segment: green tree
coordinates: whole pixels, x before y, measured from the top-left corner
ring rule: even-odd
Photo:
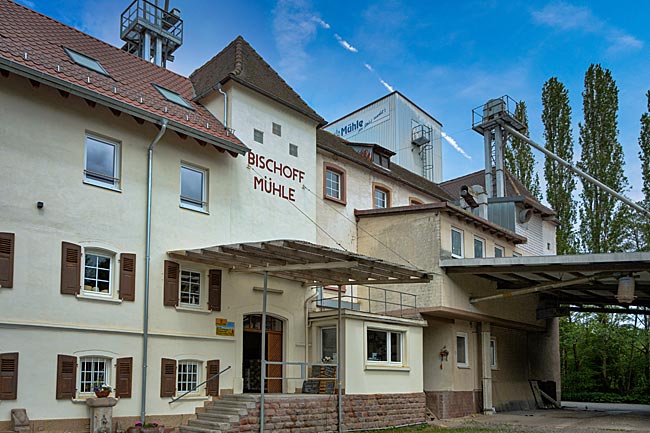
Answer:
[[[647,104],[647,111],[642,114],[640,121],[641,124],[640,133],[638,141],[640,149],[639,155],[641,162],[641,167],[643,183],[642,190],[644,198],[639,204],[646,209],[650,209],[650,91],[646,92]],[[636,228],[630,236],[637,241],[636,250],[646,251],[650,250],[650,221],[648,217],[640,214],[636,216],[637,221]]]
[[[519,179],[535,198],[541,200],[541,195],[538,176],[535,172],[535,159],[531,147],[524,141],[513,137],[510,141],[510,145],[506,145],[504,151],[505,166],[506,170]],[[525,126],[524,135],[529,136],[528,125],[527,108],[524,101],[519,101],[516,105],[514,116],[517,119]]]
[[[591,64],[585,75],[583,99],[584,123],[580,123],[580,144],[582,148],[581,161],[577,163],[580,168],[621,194],[627,189],[628,181],[624,173],[624,160],[623,149],[618,140],[617,118],[618,106],[618,90],[610,71],[602,68],[599,64]],[[625,225],[624,217],[625,213],[617,199],[588,182],[583,181],[583,191],[581,195],[580,220],[580,230],[581,244],[584,251],[594,253],[601,253],[619,251],[624,248]]]
[[[557,254],[572,254],[576,252],[576,239],[574,227],[576,216],[576,204],[572,196],[576,186],[576,181],[573,173],[553,159],[546,157],[544,169],[548,202],[555,211],[560,224],[556,232]],[[542,92],[542,101],[543,105],[542,120],[544,126],[545,148],[566,161],[573,162],[573,144],[571,124],[571,109],[569,105],[568,89],[554,76],[544,84]]]

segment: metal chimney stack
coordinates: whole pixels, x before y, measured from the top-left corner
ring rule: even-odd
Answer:
[[[476,108],[472,111],[472,129],[484,136],[485,156],[485,189],[489,197],[505,197],[505,165],[504,158],[507,139],[507,132],[504,126],[506,125],[518,131],[525,131],[525,126],[514,117],[514,111],[516,103],[513,99],[506,95],[499,98],[490,100],[483,105]]]
[[[183,23],[178,9],[169,9],[169,0],[165,0],[163,7],[159,7],[159,1],[135,0],[121,15],[120,37],[126,43],[121,49],[136,55],[161,67],[165,67],[167,62],[175,60],[172,53],[182,45],[183,33]]]

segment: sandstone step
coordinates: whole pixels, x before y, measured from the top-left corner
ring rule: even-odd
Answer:
[[[181,433],[222,433],[222,430],[220,430],[209,428],[198,427],[194,426],[183,425],[178,427]]]
[[[227,394],[222,396],[223,400],[229,400],[250,401],[257,402],[260,400],[260,396],[256,394]]]
[[[206,428],[216,429],[224,431],[231,428],[231,423],[227,422],[222,422],[210,419],[194,419],[187,422],[191,426]]]
[[[240,409],[253,409],[257,406],[255,401],[241,400],[216,400],[205,406],[206,407],[232,407]]]
[[[232,415],[247,415],[247,408],[242,408],[226,406],[216,405],[208,406],[204,408],[206,413],[214,413]]]
[[[223,422],[228,423],[235,422],[239,422],[240,417],[237,415],[222,414],[209,412],[203,413],[196,413],[197,419],[208,420],[212,420],[218,422]]]

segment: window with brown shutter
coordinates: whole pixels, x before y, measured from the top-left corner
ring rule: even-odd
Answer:
[[[18,353],[2,353],[0,356],[0,400],[17,400],[18,369]]]
[[[178,263],[166,260],[164,263],[164,306],[177,306],[178,304],[179,281],[180,267]]]
[[[213,269],[209,271],[209,282],[208,305],[210,310],[215,311],[221,311],[221,303],[222,281],[222,270]]]
[[[63,355],[58,355],[57,368],[56,399],[71,399],[75,397],[76,389],[76,380],[77,358],[73,356]]]
[[[131,398],[132,394],[132,374],[133,358],[118,358],[116,364],[116,383],[115,396],[122,398]]]
[[[14,249],[15,241],[15,237],[14,233],[0,233],[0,287],[7,288],[12,288],[13,286]]]
[[[136,254],[130,254],[122,253],[120,256],[120,277],[119,298],[128,301],[135,301],[135,283],[136,261]]]
[[[206,384],[206,395],[211,396],[219,396],[219,376],[213,379],[211,379],[214,375],[218,374],[220,370],[220,360],[208,360],[207,363],[207,375],[206,379],[209,381]]]
[[[176,361],[172,359],[161,358],[161,378],[160,397],[173,397],[176,392]]]
[[[66,242],[62,242],[62,248],[61,271],[61,293],[75,295],[80,292],[81,257],[81,247],[78,245]]]

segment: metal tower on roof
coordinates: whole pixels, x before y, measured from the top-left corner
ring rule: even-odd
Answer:
[[[513,115],[516,103],[513,99],[506,95],[496,99],[492,99],[483,105],[472,110],[472,129],[484,136],[485,154],[485,186],[488,197],[505,197],[504,150],[507,140],[508,127],[518,132],[525,131],[526,127]],[[495,178],[493,180],[493,170]]]
[[[136,55],[161,67],[165,67],[167,61],[174,61],[173,52],[182,45],[183,33],[183,22],[180,17],[180,11],[176,8],[169,10],[169,0],[165,0],[163,8],[159,6],[160,1],[135,0],[121,15],[121,22],[120,37],[126,43],[121,49]]]

